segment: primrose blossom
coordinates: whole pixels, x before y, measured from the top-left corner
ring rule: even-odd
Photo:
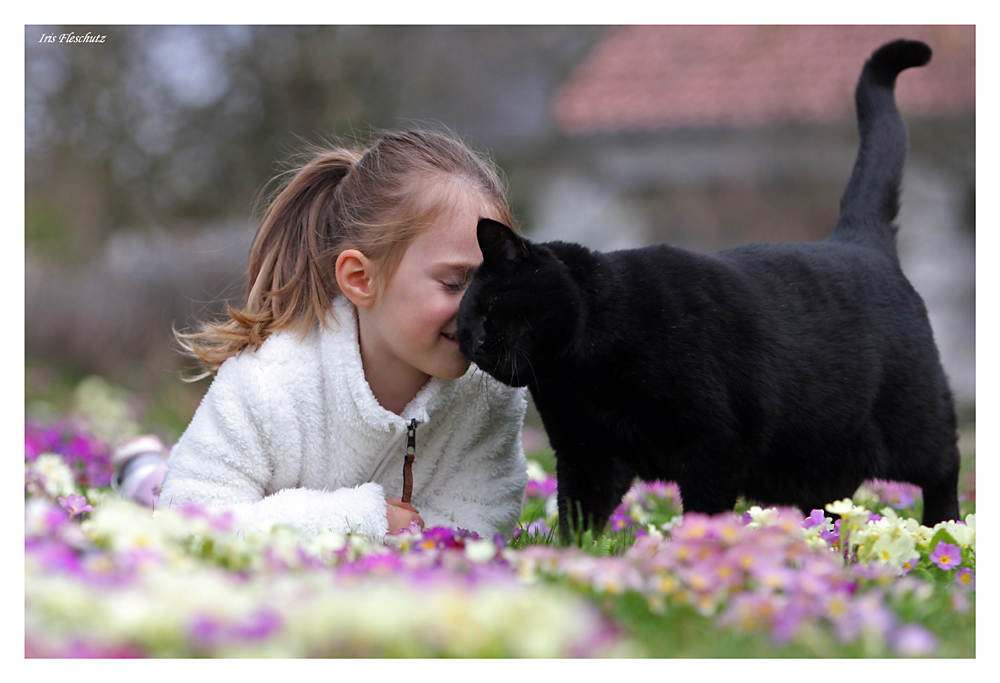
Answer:
[[[85,513],[93,511],[93,507],[89,505],[86,497],[76,495],[71,493],[67,496],[60,496],[58,499],[59,504],[72,516],[81,515]]]
[[[528,482],[525,491],[525,500],[532,498],[547,498],[553,494],[557,488],[557,484],[556,479],[544,471],[544,470],[537,461],[529,459],[527,465]]]
[[[975,590],[975,575],[971,568],[963,567],[956,572],[955,581],[958,585],[965,589]]]
[[[953,544],[949,544],[942,541],[937,544],[935,548],[929,556],[929,559],[942,570],[949,570],[960,565],[962,561],[961,549],[957,546]]]
[[[607,625],[581,592],[564,590],[575,584],[610,605],[621,594],[636,593],[652,613],[663,614],[669,605],[685,605],[721,627],[764,630],[775,643],[811,642],[817,628],[830,629],[839,642],[858,642],[868,656],[926,656],[938,649],[934,635],[918,624],[898,624],[894,608],[905,600],[930,600],[945,583],[955,612],[975,609],[975,516],[926,528],[885,505],[878,516],[850,499],[840,501],[807,516],[787,508],[752,507],[741,522],[735,515],[672,514],[680,496],[675,484],[645,483],[632,487],[610,519],[612,530],[632,526],[634,538],[621,554],[605,557],[606,545],[587,551],[550,545],[555,518],[556,479],[529,461],[529,488],[535,509],[544,506],[547,514],[513,532],[528,535],[515,545],[458,529],[412,527],[379,540],[329,531],[310,537],[288,527],[239,531],[230,514],[177,506],[152,512],[84,482],[83,466],[98,461],[107,448],[96,441],[59,434],[30,436],[26,428],[26,476],[49,454],[63,461],[74,487],[56,500],[43,489],[44,476],[26,477],[26,651],[41,657],[114,650],[114,638],[135,638],[138,654],[148,656],[498,656],[568,656],[596,652],[586,638],[598,638]],[[956,568],[944,581],[938,572],[932,584],[916,576],[900,577],[922,563]],[[849,533],[856,564],[846,565],[838,554]],[[139,606],[148,606],[156,628],[131,616]],[[110,635],[106,646],[87,640],[89,630]],[[943,528],[949,536],[931,552],[929,542]],[[393,626],[407,637],[384,637]],[[388,627],[381,615],[392,612],[396,621]],[[384,650],[384,642],[399,643],[400,650]]]
[[[870,511],[863,507],[854,504],[851,498],[846,498],[839,501],[826,505],[825,509],[829,512],[839,515],[843,519],[847,520],[850,526],[859,526],[866,523],[870,520]]]
[[[74,475],[61,455],[53,453],[42,453],[25,469],[29,475],[29,493],[36,490],[47,495],[52,498],[73,494],[77,492]]]
[[[976,523],[974,514],[969,514],[964,521],[948,521],[939,523],[932,529],[935,533],[942,528],[962,547],[968,547],[975,552],[976,532]]]

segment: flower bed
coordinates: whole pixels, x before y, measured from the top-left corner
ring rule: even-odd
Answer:
[[[510,538],[484,539],[462,529],[410,529],[380,541],[329,532],[307,537],[286,526],[259,533],[235,532],[229,516],[190,508],[150,511],[110,491],[109,446],[76,423],[43,426],[28,423],[25,429],[25,651],[29,657],[333,657],[822,656],[975,656],[975,514],[927,529],[916,522],[920,490],[888,482],[868,482],[854,497],[804,517],[795,510],[757,507],[715,516],[681,513],[680,493],[672,483],[637,484],[625,497],[602,537],[583,536],[578,547],[555,542],[555,479],[532,460],[522,523]]]

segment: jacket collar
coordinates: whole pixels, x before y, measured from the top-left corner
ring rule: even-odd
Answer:
[[[472,365],[465,376],[457,380],[445,380],[432,376],[398,416],[379,404],[365,378],[360,352],[356,308],[342,294],[334,299],[324,327],[320,325],[322,370],[334,387],[342,410],[348,410],[370,427],[383,431],[390,431],[393,426],[405,426],[412,418],[421,423],[428,423],[437,407],[446,404],[456,391],[458,382],[464,381],[476,368]]]

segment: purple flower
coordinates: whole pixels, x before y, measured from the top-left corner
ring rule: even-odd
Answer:
[[[384,575],[394,574],[403,568],[403,564],[399,556],[395,554],[387,553],[386,554],[374,555],[361,558],[354,563],[355,567],[365,574]]]
[[[43,572],[68,573],[80,576],[84,574],[79,555],[74,549],[62,542],[44,541],[40,542],[26,541],[25,546],[25,555],[31,557],[33,561],[40,565]]]
[[[680,494],[678,485],[673,482],[665,482],[657,480],[652,482],[643,482],[642,489],[647,495],[673,501],[680,501]]]
[[[898,509],[906,509],[912,507],[915,501],[915,497],[910,493],[901,491],[899,495],[899,500],[893,505]]]
[[[110,447],[76,427],[68,424],[61,424],[43,428],[30,422],[25,423],[25,462],[32,462],[42,453],[50,452],[60,455],[72,471],[78,485],[87,487],[102,488],[110,485],[112,470],[110,462]]]
[[[895,624],[895,616],[891,609],[884,605],[882,593],[877,592],[871,592],[853,600],[841,618],[834,617],[835,633],[842,642],[849,642],[859,637],[866,631],[879,634],[888,635]]]
[[[92,512],[93,508],[88,504],[87,499],[83,496],[78,496],[72,493],[65,497],[59,496],[58,501],[63,508],[72,516],[81,515],[88,512]]]
[[[213,617],[206,615],[199,615],[189,629],[188,636],[197,649],[210,649],[218,640],[222,630],[220,623]]]
[[[920,488],[914,485],[901,482],[874,479],[867,483],[879,494],[880,499],[896,509],[904,509],[911,508],[916,498],[921,492]]]
[[[69,523],[69,518],[60,507],[44,499],[38,498],[33,498],[25,504],[25,537],[47,537],[57,533],[61,526]]]
[[[800,627],[811,615],[806,605],[796,601],[783,604],[783,608],[778,610],[774,616],[771,635],[775,643],[781,644],[789,642],[796,634]]]
[[[633,520],[626,512],[617,511],[610,517],[611,527],[611,531],[616,532],[627,529],[632,526]]]
[[[936,637],[926,628],[918,624],[908,624],[897,630],[892,639],[892,647],[899,655],[909,657],[922,657],[932,655],[937,647]]]
[[[965,589],[975,590],[975,575],[971,568],[962,568],[957,571],[955,578],[955,582],[960,586]]]
[[[943,570],[949,570],[961,564],[962,560],[961,550],[958,546],[951,544],[947,544],[942,541],[938,543],[934,550],[928,558]]]
[[[30,435],[26,434],[25,439],[25,461],[30,463],[35,461],[40,453],[42,452],[37,439],[31,437]]]
[[[522,529],[522,528],[515,529],[513,533],[513,537],[519,537],[522,533],[530,537],[536,535],[544,537],[548,535],[551,531],[543,518],[540,518],[532,522]]]
[[[831,531],[825,528],[821,531],[820,536],[827,544],[832,545],[839,541],[840,533],[841,519],[838,518],[833,524],[833,530]]]
[[[271,609],[263,608],[250,617],[246,623],[240,625],[233,630],[233,635],[239,638],[251,640],[256,640],[266,638],[275,632],[280,629],[282,622],[280,616]]]
[[[547,475],[545,480],[541,482],[533,480],[528,481],[525,492],[525,500],[537,497],[546,498],[557,490],[557,481],[554,477]]]
[[[432,528],[423,530],[422,534],[423,542],[419,545],[424,548],[431,548],[435,547],[446,548],[457,548],[465,546],[460,533],[456,530],[446,527],[434,527]]]
[[[819,509],[813,509],[810,515],[804,519],[802,524],[803,528],[811,528],[817,525],[825,524],[827,520],[823,510]]]

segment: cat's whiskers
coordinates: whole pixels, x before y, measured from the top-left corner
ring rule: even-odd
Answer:
[[[522,356],[527,364],[531,372],[534,379],[534,386],[537,387],[539,386],[537,375],[531,362],[530,355],[526,352],[516,347],[511,347]]]

